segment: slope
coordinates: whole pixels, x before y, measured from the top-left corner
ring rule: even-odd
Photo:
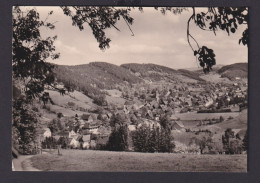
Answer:
[[[231,80],[235,79],[237,77],[243,78],[247,78],[248,76],[248,63],[234,63],[236,64],[232,64],[230,65],[224,66],[217,71],[222,77],[226,77],[230,79]]]

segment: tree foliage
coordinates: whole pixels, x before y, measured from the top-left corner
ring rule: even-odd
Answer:
[[[239,136],[235,135],[234,131],[231,130],[233,129],[228,128],[225,132],[225,133],[222,137],[222,139],[223,147],[226,153],[229,154],[240,154],[242,152],[243,148],[242,141],[241,141]]]
[[[125,21],[131,31],[130,24],[131,26],[133,22],[133,18],[130,15],[131,8],[122,8],[106,7],[102,6],[98,7],[92,6],[63,6],[61,7],[65,15],[71,17],[73,26],[77,26],[81,31],[84,30],[84,27],[86,23],[91,29],[94,36],[99,44],[99,49],[104,49],[109,48],[109,44],[111,40],[111,39],[107,37],[104,31],[105,29],[113,27],[114,28],[119,31],[120,30],[116,27],[116,23],[121,19]]]
[[[193,12],[188,21],[187,26],[187,39],[190,46],[199,62],[201,67],[202,67],[204,72],[206,73],[212,70],[212,66],[216,64],[215,56],[214,51],[206,46],[200,46],[194,37],[190,33],[189,27],[191,20],[201,29],[205,31],[212,31],[216,36],[216,31],[221,30],[226,31],[229,36],[231,33],[235,33],[238,28],[238,26],[244,24],[248,25],[248,8],[246,7],[235,8],[231,7],[220,7],[216,8],[208,7],[206,12],[199,12],[193,6]],[[242,36],[239,40],[239,44],[242,42],[243,45],[248,45],[249,36],[248,35],[248,28],[246,28],[242,34]],[[196,44],[198,49],[193,48],[190,42],[191,37]]]
[[[244,136],[243,143],[243,149],[246,151],[248,151],[248,130],[247,130]]]
[[[36,143],[35,140],[36,126],[38,121],[37,118],[37,114],[33,111],[31,106],[26,103],[27,101],[22,97],[12,102],[14,103],[13,104],[12,117],[12,131],[13,143],[14,147],[16,147],[18,151],[23,154],[30,154],[34,153]]]
[[[172,152],[174,147],[173,138],[171,134],[170,130],[162,128],[151,128],[145,125],[143,125],[135,131],[133,132],[132,137],[133,142],[134,150],[138,152]]]
[[[44,85],[51,85],[54,80],[54,76],[52,70],[53,66],[45,61],[49,58],[55,59],[59,58],[59,54],[55,53],[55,49],[54,42],[58,36],[42,38],[40,31],[40,29],[44,27],[48,29],[53,29],[56,27],[51,23],[40,20],[39,13],[35,9],[31,9],[27,11],[23,11],[18,7],[13,7],[13,17],[12,21],[13,27],[12,50],[13,62],[12,60],[13,72],[13,79],[19,79],[24,81],[24,88],[27,99],[31,99],[42,96],[40,95],[44,90]],[[52,11],[48,14],[51,15]]]
[[[109,137],[109,138],[106,149],[110,150],[111,151],[126,151],[128,148],[128,136],[127,125],[117,125],[113,130]]]

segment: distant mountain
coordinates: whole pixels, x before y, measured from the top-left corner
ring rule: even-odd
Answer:
[[[224,66],[217,71],[217,73],[221,75],[222,77],[226,77],[230,79],[231,80],[236,78],[234,77],[247,78],[248,76],[248,63],[236,63],[234,64],[229,65],[225,66]]]

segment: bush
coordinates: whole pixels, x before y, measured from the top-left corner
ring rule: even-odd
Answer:
[[[68,102],[68,106],[73,107],[75,106],[75,103],[73,102]]]
[[[42,141],[42,148],[44,148],[47,149],[45,148],[52,149],[56,149],[57,145],[57,142],[55,138],[51,137],[47,137],[43,140],[45,141]]]
[[[59,118],[64,117],[62,113],[57,113],[57,117]]]
[[[94,103],[100,106],[106,106],[107,105],[106,96],[104,95],[100,95],[92,97],[93,99],[93,103]]]

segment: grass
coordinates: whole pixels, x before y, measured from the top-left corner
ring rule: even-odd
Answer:
[[[219,119],[221,115],[225,119],[226,119],[231,116],[232,117],[234,118],[238,116],[239,114],[239,112],[235,112],[221,113],[203,113],[191,112],[189,113],[181,113],[175,114],[175,116],[180,118],[182,120],[188,120],[186,121],[190,120],[192,121],[197,120],[212,119],[212,118]]]
[[[35,156],[31,158],[32,164],[35,168],[45,171],[90,171],[113,172],[123,172],[127,171],[134,172],[201,172],[199,171],[208,172],[247,172],[247,155],[203,155],[185,154],[163,153],[148,153],[126,152],[93,151],[91,150],[62,150],[62,156],[57,155],[56,151],[49,153]]]

